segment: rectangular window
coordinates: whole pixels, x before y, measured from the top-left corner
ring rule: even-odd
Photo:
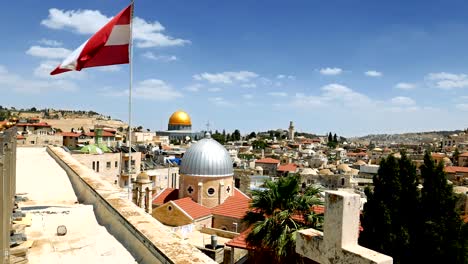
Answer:
[[[115,168],[119,167],[118,166],[118,161],[115,161]]]
[[[111,168],[111,162],[109,161],[110,162],[106,162],[106,168]]]

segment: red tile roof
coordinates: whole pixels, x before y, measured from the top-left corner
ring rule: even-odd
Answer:
[[[468,152],[463,152],[465,153],[462,153],[458,156],[461,157],[468,157]]]
[[[161,205],[169,201],[178,199],[178,189],[168,188],[166,188],[161,192],[153,197],[152,204],[159,205]]]
[[[23,135],[17,135],[17,140],[27,139],[23,136]]]
[[[255,163],[259,163],[272,164],[279,164],[280,162],[281,161],[271,158],[264,158],[262,159],[256,160]]]
[[[248,235],[251,231],[251,228],[244,230],[239,236],[238,236],[225,243],[226,246],[243,249],[253,249],[253,248],[248,246],[246,242],[246,239]]]
[[[113,137],[116,136],[112,133],[105,131],[103,131],[102,134],[103,137]],[[87,132],[89,133],[84,133],[85,136],[91,137],[95,137],[95,133],[93,132]]]
[[[236,188],[234,188],[234,192],[233,196],[228,197],[223,203],[211,209],[214,215],[218,215],[230,217],[238,219],[244,218],[243,217],[249,209],[249,204],[251,199]]]
[[[290,172],[296,172],[297,168],[297,165],[293,163],[289,163],[291,164],[280,165],[277,169],[277,171]]]
[[[447,166],[443,168],[446,173],[455,173],[459,172],[464,173],[468,173],[468,167],[451,166]]]
[[[60,132],[62,133],[58,133],[63,136],[74,137],[78,137],[82,134],[79,133],[71,132]]]
[[[199,218],[211,215],[211,213],[210,209],[199,204],[193,201],[190,197],[180,199],[171,201],[175,204],[189,215],[195,220],[195,219],[199,219]]]
[[[445,156],[445,154],[437,153],[433,153],[430,155],[434,158],[444,158]]]

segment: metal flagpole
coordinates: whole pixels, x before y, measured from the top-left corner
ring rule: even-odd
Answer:
[[[129,99],[128,110],[129,114],[128,131],[128,141],[127,139],[129,149],[128,170],[128,198],[131,202],[132,198],[132,176],[131,171],[132,173],[131,165],[132,155],[131,157],[132,149],[131,141],[132,131],[132,93],[133,71],[133,30],[132,32],[133,26],[134,6],[134,2],[135,1],[131,0],[131,10],[130,31],[129,54]]]

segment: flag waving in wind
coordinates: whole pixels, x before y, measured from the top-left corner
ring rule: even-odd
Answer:
[[[131,4],[113,18],[96,33],[78,48],[71,53],[58,67],[49,74],[53,75],[75,70],[79,71],[84,68],[129,63],[129,47],[131,39],[131,25],[133,4]]]

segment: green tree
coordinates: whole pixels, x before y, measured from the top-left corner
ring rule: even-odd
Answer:
[[[246,239],[247,244],[257,249],[256,255],[260,254],[262,259],[262,263],[300,263],[301,259],[299,255],[295,253],[295,239],[297,231],[306,228],[317,228],[321,227],[323,218],[313,212],[312,206],[322,204],[318,197],[319,189],[309,187],[302,194],[300,191],[298,175],[290,175],[290,176],[279,178],[277,182],[265,181],[265,190],[256,190],[252,191],[251,210],[244,216],[243,221],[252,228]]]
[[[267,143],[265,141],[261,140],[256,140],[252,142],[252,147],[255,149],[265,149],[267,145]]]
[[[420,258],[420,263],[468,263],[468,253],[467,249],[468,239],[466,235],[466,224],[464,227],[460,216],[456,209],[456,198],[453,192],[452,187],[447,181],[442,162],[436,165],[429,152],[425,152],[424,163],[420,168],[421,172],[421,176],[424,182],[421,192],[421,213],[420,211],[421,221],[419,231],[416,243],[418,247],[417,253]]]
[[[336,132],[333,136],[333,141],[334,143],[338,143],[338,140]]]
[[[417,188],[418,183],[416,173],[416,169],[414,165],[403,151],[400,159],[397,159],[392,155],[381,161],[378,173],[373,179],[374,185],[374,191],[366,187],[367,202],[364,206],[361,222],[363,229],[359,237],[359,243],[364,246],[393,257],[395,263],[412,263],[408,262],[414,254],[414,246],[411,242],[411,238],[416,231],[417,221],[417,213],[419,194]]]
[[[239,130],[237,129],[233,132],[232,137],[232,139],[235,141],[239,141],[241,139],[241,135]]]
[[[333,133],[329,132],[328,137],[328,142],[332,142],[333,140],[332,134]]]
[[[217,133],[212,134],[214,135],[211,135],[212,138],[217,141],[221,144],[225,144],[226,140],[225,142],[225,138],[222,134],[218,133],[217,134],[218,131],[215,132]]]
[[[248,139],[256,138],[256,136],[257,136],[255,132],[251,132],[248,137]]]

